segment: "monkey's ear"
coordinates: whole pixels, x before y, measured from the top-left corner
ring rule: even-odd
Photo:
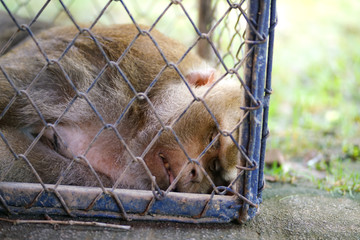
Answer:
[[[215,69],[208,69],[206,70],[201,70],[193,71],[187,74],[186,77],[187,80],[189,84],[194,86],[196,87],[201,86],[208,85],[212,84],[215,80],[216,79],[215,74],[216,73]]]

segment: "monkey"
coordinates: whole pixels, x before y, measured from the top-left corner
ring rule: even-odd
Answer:
[[[236,178],[240,162],[238,141],[243,113],[243,88],[238,80],[221,78],[215,70],[179,42],[164,35],[157,30],[145,31],[148,27],[140,25],[139,30],[136,26],[124,24],[98,27],[80,32],[73,27],[53,27],[35,35],[36,43],[30,38],[0,57],[0,156],[0,181],[57,183],[73,185],[96,186],[150,190],[157,186],[160,190],[168,190],[195,193],[210,193],[215,186],[227,185]]]

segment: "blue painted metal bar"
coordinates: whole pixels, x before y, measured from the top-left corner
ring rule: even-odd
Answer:
[[[265,154],[266,146],[266,140],[269,134],[268,125],[269,106],[270,96],[272,92],[271,83],[273,56],[274,44],[275,32],[274,30],[277,23],[276,6],[276,0],[272,0],[270,10],[270,26],[269,30],[268,51],[267,65],[266,74],[266,83],[264,91],[265,93],[264,101],[263,124],[261,140],[260,162],[259,173],[260,171],[259,178],[259,182],[258,197],[260,202],[262,202],[262,191],[264,187],[265,182],[264,181],[263,173],[264,169]]]
[[[253,48],[252,56],[247,59],[245,73],[245,81],[251,88],[251,92],[256,100],[264,107],[264,93],[267,62],[267,50],[268,45],[267,38],[269,29],[268,28],[270,5],[270,0],[260,0],[258,1],[250,1],[248,7],[248,14],[250,21],[246,32],[247,50],[249,51]],[[250,112],[248,127],[248,139],[247,152],[250,159],[255,162],[258,167],[255,171],[247,171],[245,174],[245,182],[243,192],[244,196],[255,204],[259,204],[261,200],[259,197],[259,186],[263,184],[262,177],[263,179],[263,158],[261,158],[261,154],[262,142],[260,141],[262,137],[263,107],[262,107]],[[239,221],[244,222],[256,215],[258,209],[244,203],[241,215]],[[251,103],[251,107],[255,107],[255,103]],[[252,23],[253,27],[249,27]]]
[[[141,215],[145,211],[149,203],[154,197],[152,192],[148,191],[121,189],[117,189],[110,193],[111,189],[107,189],[109,194],[104,194],[101,188],[89,187],[67,186],[60,185],[55,189],[62,197],[73,215],[81,217],[106,217],[123,219],[123,214],[110,194],[115,194],[121,201],[129,218],[135,220],[139,219],[146,220],[161,220],[196,223],[213,222],[223,223],[232,221],[237,218],[241,207],[235,196],[223,196],[204,194],[177,193],[171,192],[162,200],[156,200],[145,216]],[[0,194],[6,203],[7,209],[0,205],[0,212],[8,213],[8,209],[11,213],[32,214],[43,214],[68,215],[53,191],[55,185],[46,185],[48,192],[43,191],[43,187],[39,184],[29,183],[0,183]],[[86,210],[91,203],[100,194],[104,195],[96,201],[91,210]],[[211,200],[206,211],[202,214],[204,207]],[[41,193],[34,203],[33,201],[40,192]]]

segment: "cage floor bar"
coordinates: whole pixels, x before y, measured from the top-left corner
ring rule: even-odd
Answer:
[[[241,205],[235,196],[215,196],[211,199],[211,195],[207,194],[196,194],[171,192],[162,200],[156,200],[150,208],[145,216],[142,215],[153,198],[153,193],[148,191],[121,189],[116,189],[113,193],[119,198],[123,205],[126,212],[131,220],[163,220],[179,222],[230,222],[238,218]],[[44,214],[67,215],[62,205],[54,193],[44,191],[34,203],[32,202],[43,189],[40,184],[30,183],[0,183],[0,194],[6,202],[7,206],[11,213],[22,214]],[[122,218],[122,214],[118,206],[114,200],[110,195],[102,193],[101,188],[91,187],[66,186],[62,185],[55,188],[62,197],[69,208],[73,216],[82,217],[99,217]],[[212,200],[208,208],[201,218],[198,217],[209,199]],[[99,194],[103,194],[90,210],[86,210],[88,207]],[[53,189],[55,185],[45,185],[49,190]],[[0,212],[7,212],[4,207],[0,205]],[[27,207],[30,203],[32,207]]]

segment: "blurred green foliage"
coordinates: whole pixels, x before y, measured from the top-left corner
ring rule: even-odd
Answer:
[[[291,155],[295,155],[306,149],[322,149],[336,147],[340,149],[344,145],[359,142],[360,134],[360,36],[360,27],[359,23],[360,1],[356,0],[335,1],[337,0],[295,1],[278,0],[278,13],[279,23],[276,30],[273,77],[273,85],[274,93],[271,98],[270,119],[270,128],[273,130],[269,145],[272,147],[279,148]]]
[[[283,165],[279,164],[275,161],[274,161],[271,166],[265,166],[264,169],[264,174],[266,175],[267,181],[274,182],[288,183],[292,183],[296,182],[297,178],[296,174],[295,172],[291,170],[285,169]]]
[[[343,147],[343,151],[346,157],[354,161],[360,161],[360,146],[358,145],[344,145]]]
[[[324,157],[312,170],[323,173],[324,177],[307,176],[321,189],[341,193],[347,193],[360,192],[360,69],[360,26],[359,22],[360,0],[346,0],[342,1],[330,0],[296,0],[292,1],[278,0],[278,24],[276,31],[273,74],[272,76],[274,93],[271,97],[271,103],[269,121],[271,133],[268,144],[269,148],[278,148],[287,156],[289,161],[304,161],[304,156],[311,151],[321,152]],[[280,179],[287,175],[282,168],[274,166],[264,172]],[[301,173],[292,173],[296,175]]]

